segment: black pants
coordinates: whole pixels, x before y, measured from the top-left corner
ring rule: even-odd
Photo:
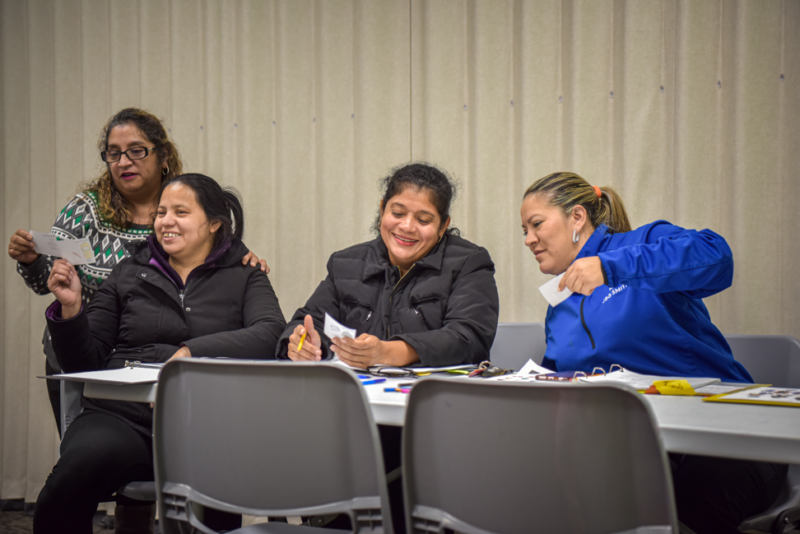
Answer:
[[[107,414],[86,410],[70,424],[61,444],[61,456],[46,482],[37,500],[34,518],[34,533],[92,534],[92,519],[99,503],[110,500],[117,489],[128,482],[153,480],[152,449],[152,440],[137,432],[122,420]]]
[[[37,500],[34,516],[34,533],[92,534],[92,519],[99,503],[113,500],[115,491],[127,483],[134,481],[149,481],[154,479],[152,447],[152,439],[136,431],[121,419],[98,411],[85,410],[70,425],[61,444],[61,456],[46,482]],[[207,509],[203,523],[216,530],[223,531],[241,527],[241,515]],[[154,503],[117,496],[116,503],[128,506],[148,506]]]
[[[678,519],[698,534],[739,534],[738,525],[746,518],[767,509],[776,499],[788,472],[788,465],[700,456],[670,454]]]
[[[61,404],[60,393],[60,380],[45,380],[49,399],[54,416],[56,421],[56,425],[59,432],[59,436],[61,436],[60,417]],[[52,367],[48,361],[46,361],[46,375],[56,374],[60,372]]]

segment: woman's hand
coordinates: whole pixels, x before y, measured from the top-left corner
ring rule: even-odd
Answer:
[[[189,348],[185,345],[181,347],[170,357],[170,360],[176,358],[182,358],[191,357],[191,353]]]
[[[48,281],[48,288],[62,305],[62,310],[61,315],[63,319],[68,319],[80,313],[81,305],[82,287],[77,273],[72,265],[64,259],[55,259]]]
[[[362,334],[355,339],[343,338],[336,338],[332,339],[333,344],[331,348],[339,359],[351,366],[365,369],[376,364],[384,364],[402,367],[420,360],[417,353],[409,344],[402,340],[390,341],[383,341],[375,336],[367,334]]]
[[[605,284],[601,260],[596,256],[578,259],[568,268],[559,284],[558,291],[562,291],[567,288],[574,293],[578,293],[589,296],[597,287]]]
[[[27,231],[19,228],[11,237],[8,250],[9,256],[14,260],[26,265],[34,262],[41,255],[34,251],[33,244],[33,236]]]
[[[306,315],[304,319],[304,324],[296,327],[289,339],[288,350],[288,357],[294,361],[319,361],[322,355],[321,346],[321,339],[314,327],[313,319],[310,315]],[[298,347],[303,335],[307,333],[299,352]]]
[[[248,251],[248,252],[242,259],[242,264],[246,266],[249,262],[252,267],[255,267],[260,264],[260,269],[267,274],[269,275],[270,269],[265,259],[259,259],[252,251]]]

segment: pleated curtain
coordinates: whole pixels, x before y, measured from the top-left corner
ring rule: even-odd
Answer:
[[[543,321],[547,305],[536,288],[547,280],[523,242],[519,212],[523,189],[542,175],[561,170],[577,172],[594,184],[613,186],[622,194],[634,227],[662,218],[687,228],[711,228],[729,240],[736,262],[733,287],[705,301],[723,333],[800,334],[800,252],[796,244],[800,223],[800,0],[0,0],[0,89],[0,183],[3,193],[2,239],[20,228],[47,231],[68,199],[102,170],[97,143],[102,126],[113,113],[127,106],[143,107],[162,118],[184,159],[186,170],[205,173],[242,192],[246,211],[246,244],[272,266],[270,277],[288,318],[324,277],[327,258],[334,251],[368,239],[380,200],[379,179],[401,164],[420,159],[444,168],[461,184],[452,220],[466,238],[487,248],[495,261],[502,321]],[[5,254],[0,285],[0,498],[35,500],[57,456],[57,435],[42,381],[44,310],[53,297],[33,295],[17,274],[14,262]]]

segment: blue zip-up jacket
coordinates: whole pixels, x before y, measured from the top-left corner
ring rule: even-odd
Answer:
[[[607,370],[615,363],[639,373],[667,376],[715,377],[725,381],[753,382],[744,366],[734,360],[730,348],[722,335],[712,322],[702,299],[725,289],[731,285],[733,276],[733,255],[724,238],[709,230],[686,230],[664,221],[657,221],[626,233],[611,233],[606,225],[600,225],[590,237],[575,259],[599,256],[608,284],[597,287],[589,297],[575,293],[556,307],[549,306],[546,319],[547,348],[543,366],[558,370],[578,370],[589,372],[597,366]]]

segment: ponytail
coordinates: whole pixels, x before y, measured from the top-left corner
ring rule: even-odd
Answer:
[[[223,194],[229,211],[231,220],[230,231],[231,236],[241,240],[243,237],[245,224],[243,208],[237,191],[231,187],[223,189]]]
[[[570,214],[576,205],[584,206],[592,225],[596,228],[602,224],[606,224],[611,232],[616,233],[628,232],[632,229],[622,199],[613,188],[606,186],[600,187],[592,186],[584,179],[577,174],[565,172],[557,172],[541,178],[528,188],[523,196],[523,199],[530,195],[541,194],[551,205],[560,207],[566,215]]]

